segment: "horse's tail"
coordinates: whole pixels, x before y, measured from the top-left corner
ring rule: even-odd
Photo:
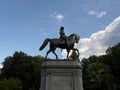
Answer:
[[[51,39],[45,39],[42,45],[39,50],[43,50],[46,46],[50,40]]]

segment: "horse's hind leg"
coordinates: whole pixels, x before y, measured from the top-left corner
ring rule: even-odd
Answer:
[[[55,55],[57,60],[58,60],[58,57],[54,50],[52,51],[54,55]]]
[[[46,59],[48,55],[52,50],[49,49],[46,54],[46,58],[45,56]]]

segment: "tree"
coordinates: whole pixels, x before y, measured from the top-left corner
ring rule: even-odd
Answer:
[[[112,82],[113,84],[113,78],[111,74],[109,73],[111,73],[109,67],[106,65],[102,63],[93,63],[89,65],[87,69],[87,75],[88,73],[87,78],[87,83],[89,83],[89,89],[92,90],[97,90],[95,89],[100,90],[113,90],[114,88]]]
[[[83,68],[83,79],[84,89],[87,90],[116,90],[116,88],[114,78],[111,73],[112,73],[110,67],[107,65],[103,63],[102,63],[101,59],[102,59],[101,57],[93,56],[89,57],[88,59],[84,59],[81,61]]]
[[[44,58],[40,56],[36,56],[32,57],[33,56],[28,56],[28,55],[22,52],[16,52],[12,55],[14,56],[11,56],[7,57],[3,63],[3,67],[1,75],[1,78],[6,79],[8,79],[12,77],[17,78],[20,80],[21,80],[23,86],[23,90],[27,90],[31,89],[38,90],[40,87],[40,69],[41,63]]]
[[[117,90],[119,90],[120,88],[120,43],[119,43],[113,47],[109,47],[106,51],[106,55],[104,55],[104,59],[101,61],[110,67],[111,69],[112,74],[115,80],[116,86],[117,86]]]
[[[22,90],[22,84],[20,80],[18,79],[10,78],[8,79],[0,80],[0,90]]]

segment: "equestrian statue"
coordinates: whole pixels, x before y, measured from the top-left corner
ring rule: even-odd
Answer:
[[[61,38],[57,38],[51,39],[49,38],[45,39],[43,43],[39,49],[40,51],[44,49],[48,43],[50,43],[50,47],[46,54],[45,58],[47,58],[48,55],[51,51],[56,57],[57,60],[58,58],[58,57],[56,53],[55,52],[56,48],[66,49],[67,53],[67,59],[69,59],[69,54],[70,50],[76,50],[78,54],[79,57],[79,50],[75,48],[74,47],[75,43],[78,43],[80,38],[80,36],[76,34],[71,34],[71,35],[67,37],[65,34],[64,29],[64,27],[60,27],[60,33],[59,31],[60,37]]]

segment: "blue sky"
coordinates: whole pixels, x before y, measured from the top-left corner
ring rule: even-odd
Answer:
[[[80,35],[81,39],[81,41],[85,39],[89,39],[93,34],[103,30],[112,23],[114,23],[116,19],[119,21],[117,18],[120,16],[120,9],[119,4],[120,6],[120,0],[0,0],[0,63],[4,62],[5,57],[10,56],[16,51],[22,51],[32,56],[39,55],[45,56],[45,54],[48,49],[48,47],[47,47],[41,52],[37,51],[44,40],[44,39],[49,38],[54,38],[59,37],[59,30],[60,26],[64,26],[65,28],[66,35],[70,35],[72,33],[76,33]],[[58,53],[60,58],[62,57],[60,48],[56,50],[57,54]],[[80,46],[83,43],[79,43]],[[54,57],[51,54],[50,57]],[[119,39],[118,41],[115,42],[119,42]]]

